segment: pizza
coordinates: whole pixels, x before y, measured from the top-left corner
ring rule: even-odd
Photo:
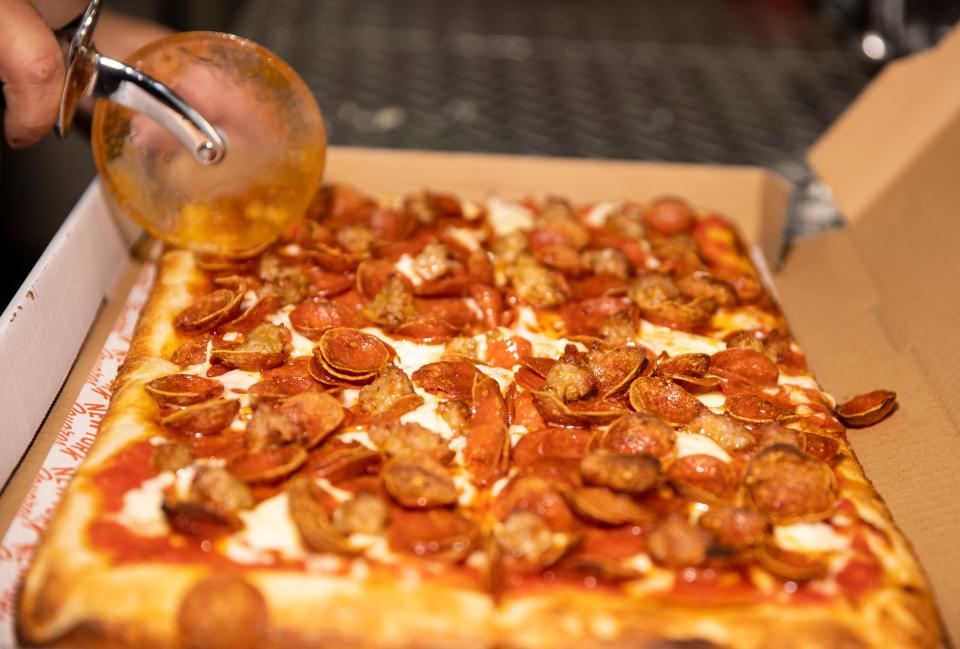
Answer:
[[[819,387],[733,226],[721,217],[676,198],[575,206],[560,198],[476,202],[429,191],[375,199],[342,184],[320,190],[304,218],[269,246],[228,257],[203,257],[184,250],[166,251],[97,439],[47,529],[19,596],[18,631],[22,642],[44,646],[233,647],[936,647],[941,643],[937,611],[914,554],[864,474],[845,435],[845,425],[868,425],[886,416],[896,407],[895,394],[876,390],[839,405]]]

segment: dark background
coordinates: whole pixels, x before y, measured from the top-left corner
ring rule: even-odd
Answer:
[[[945,0],[827,0],[821,1],[763,0],[251,0],[247,2],[166,0],[110,0],[108,6],[180,28],[231,31],[260,42],[290,62],[317,94],[333,144],[696,162],[764,165],[801,184],[808,178],[802,154],[878,70],[883,60],[929,46],[960,16],[960,3]],[[6,262],[0,277],[0,306],[7,303],[95,173],[85,133],[78,131],[62,143],[51,136],[28,151],[0,151],[0,233]]]

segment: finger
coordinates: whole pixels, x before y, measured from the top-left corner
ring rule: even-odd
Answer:
[[[4,81],[3,90],[6,106],[4,121],[4,132],[7,142],[14,148],[24,147],[34,143],[50,130],[56,120],[64,74],[64,65],[58,44],[52,32],[37,11],[25,0],[0,0],[0,80]]]

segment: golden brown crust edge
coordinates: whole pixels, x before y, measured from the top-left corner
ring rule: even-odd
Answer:
[[[889,588],[873,593],[856,607],[789,607],[766,605],[699,610],[692,616],[689,608],[574,590],[510,599],[497,612],[485,594],[424,582],[399,583],[375,572],[365,582],[349,577],[324,579],[276,571],[244,571],[243,576],[263,594],[269,612],[265,628],[249,635],[251,646],[316,647],[497,647],[523,649],[545,647],[852,647],[939,647],[940,639],[936,612],[903,538],[854,459],[845,472],[864,486],[862,502],[872,502],[882,528],[894,539],[909,581],[921,589]],[[97,507],[90,475],[98,465],[131,440],[150,438],[154,406],[142,391],[143,382],[177,369],[165,360],[173,334],[172,317],[192,299],[182,287],[204,281],[188,252],[169,252],[161,259],[156,283],[141,316],[130,351],[117,380],[115,394],[91,452],[51,522],[23,587],[19,603],[18,632],[23,643],[78,646],[183,647],[178,621],[182,600],[212,572],[203,566],[164,565],[111,568],[102,557],[82,545],[83,530]],[[116,592],[123,586],[125,598],[103,597],[104,593]],[[319,603],[304,610],[305,598]]]

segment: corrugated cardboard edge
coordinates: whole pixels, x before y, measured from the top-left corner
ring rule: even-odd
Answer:
[[[127,224],[118,224],[108,211],[100,209],[99,184],[94,183],[86,191],[52,240],[0,318],[0,358],[5,359],[4,375],[14,378],[6,382],[0,394],[0,409],[4,414],[5,428],[0,440],[0,483],[5,483],[43,420],[69,372],[88,330],[95,318],[103,298],[114,284],[139,230]]]

